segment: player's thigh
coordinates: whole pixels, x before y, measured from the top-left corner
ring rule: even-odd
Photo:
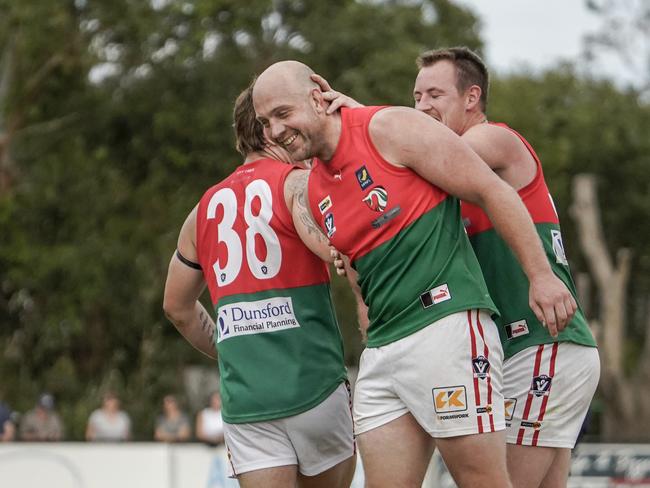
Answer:
[[[568,478],[570,470],[571,460],[571,450],[563,448],[557,448],[555,457],[552,464],[540,486],[540,488],[566,488]]]
[[[297,474],[297,468],[294,464],[293,466],[284,466],[255,470],[238,475],[238,481],[241,488],[293,488],[296,486]]]
[[[507,434],[507,442],[511,444],[572,449],[574,446],[598,382],[600,371],[600,363],[597,349],[566,342],[533,346],[523,350],[504,362],[504,388]]]
[[[298,469],[300,474],[309,477],[313,477],[325,472],[356,456],[351,407],[351,395],[348,382],[343,382],[322,402],[308,411],[282,420],[285,429],[298,458]]]
[[[459,488],[506,488],[510,486],[506,465],[505,440],[505,431],[488,432],[455,437],[436,439],[436,445],[450,473]]]
[[[435,446],[433,439],[424,431],[411,414],[407,413],[400,417],[358,436],[359,447],[363,463],[366,482],[366,488],[420,488],[422,483]]]
[[[473,310],[452,314],[397,342],[401,349],[397,351],[392,379],[399,397],[426,432],[436,439],[502,430],[505,426],[503,411],[503,397],[501,392],[503,355],[497,327],[487,313]]]
[[[298,473],[298,488],[349,488],[353,479],[356,465],[356,455],[353,455],[345,460],[317,475],[313,476],[308,476]]]
[[[507,463],[509,475],[514,488],[538,488],[548,473],[556,457],[557,452],[561,449],[546,447],[537,447],[512,444],[507,444]]]

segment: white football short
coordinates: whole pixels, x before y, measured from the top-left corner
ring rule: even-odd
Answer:
[[[327,398],[317,406],[305,412],[285,418],[246,424],[234,424],[224,423],[225,442],[230,462],[230,478],[251,471],[268,468],[297,464],[299,472],[306,476],[314,476],[327,470],[354,455],[356,451],[352,422],[350,388],[348,383],[344,382]]]
[[[566,342],[527,347],[504,362],[504,389],[507,435],[507,442],[513,444],[573,449],[600,377],[600,362],[597,348]]]
[[[404,338],[384,346],[365,349],[360,360],[359,373],[355,388],[354,405],[355,433],[360,434],[381,426],[409,412],[432,437],[450,437],[501,430],[505,428],[502,392],[502,366],[503,354],[496,325],[485,311],[470,310],[452,314]]]

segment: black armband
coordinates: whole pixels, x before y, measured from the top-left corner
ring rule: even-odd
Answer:
[[[182,262],[182,263],[191,268],[202,271],[202,268],[200,264],[192,262],[183,256],[177,248],[176,253],[177,258]]]

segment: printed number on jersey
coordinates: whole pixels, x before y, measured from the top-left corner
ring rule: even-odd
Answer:
[[[272,194],[269,185],[263,180],[258,179],[250,183],[245,189],[244,218],[246,226],[245,243],[242,243],[240,236],[233,228],[237,215],[238,202],[234,191],[229,188],[224,188],[216,192],[212,197],[208,205],[207,214],[207,219],[215,219],[220,205],[223,209],[223,219],[217,224],[217,243],[225,244],[227,251],[227,260],[224,267],[218,258],[213,265],[218,287],[231,284],[239,275],[243,262],[244,247],[246,255],[246,262],[253,276],[258,279],[270,279],[277,275],[280,269],[282,258],[282,253],[278,236],[269,224],[273,215],[272,204]],[[255,251],[255,243],[257,234],[262,238],[266,248],[266,257],[261,261]],[[261,203],[258,215],[253,214],[252,202],[257,198]]]

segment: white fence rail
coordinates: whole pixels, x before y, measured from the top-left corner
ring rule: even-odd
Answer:
[[[200,444],[126,443],[122,444],[70,443],[10,443],[0,445],[0,487],[5,488],[113,488],[117,486],[121,488],[237,488],[238,482],[227,478],[227,460],[224,448],[213,448]],[[619,484],[619,480],[650,480],[650,445],[592,444],[582,444],[576,449],[569,484],[569,488],[616,488],[629,485]],[[423,488],[451,488],[455,486],[437,455],[433,460]],[[352,488],[363,488],[363,469],[359,462]],[[650,481],[635,486],[650,486]]]

